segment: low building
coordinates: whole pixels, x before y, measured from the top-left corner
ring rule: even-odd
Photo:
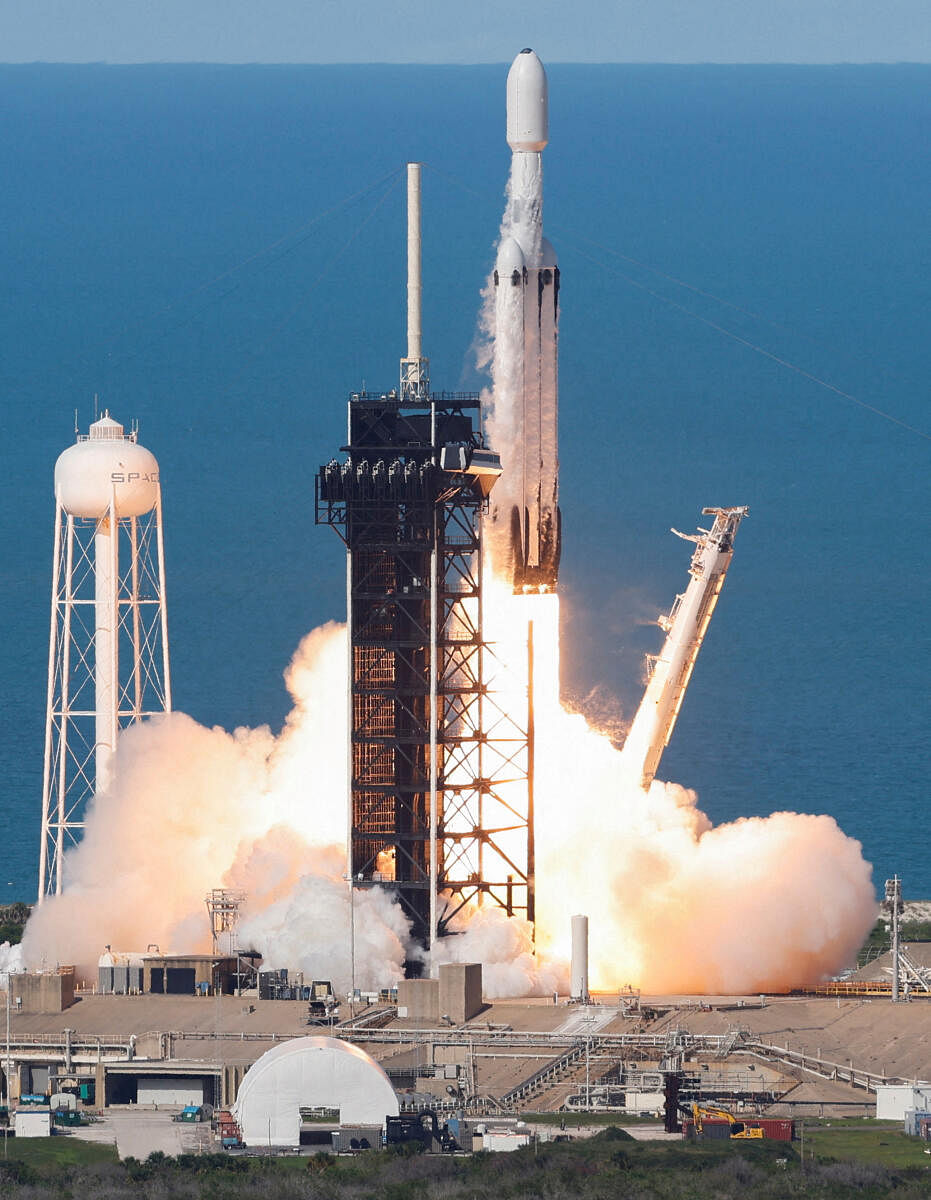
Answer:
[[[18,1109],[14,1115],[14,1131],[17,1138],[25,1138],[48,1137],[52,1132],[51,1111],[47,1108],[33,1108],[31,1109]]]
[[[145,993],[177,995],[233,994],[254,982],[255,970],[248,956],[226,956],[191,954],[187,955],[146,955],[142,957],[142,988]]]
[[[931,1081],[917,1081],[913,1084],[903,1085],[881,1085],[876,1088],[876,1118],[880,1119],[904,1121],[907,1111],[931,1111]]]
[[[53,1014],[62,1012],[75,1003],[75,968],[71,966],[62,966],[50,971],[14,973],[9,976],[9,983],[11,1007],[14,1013],[33,1014]]]
[[[440,1015],[440,985],[438,980],[428,978],[398,981],[398,1017],[418,1022],[437,1023]]]
[[[482,965],[475,963],[445,963],[438,966],[438,979],[428,978],[399,981],[397,988],[398,1016],[413,1021],[432,1023],[440,1022],[456,1024],[464,1024],[483,1010],[482,983]]]

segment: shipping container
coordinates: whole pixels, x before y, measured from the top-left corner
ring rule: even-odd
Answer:
[[[794,1137],[794,1121],[790,1119],[736,1116],[736,1119],[747,1128],[762,1128],[765,1139],[779,1141],[792,1141]],[[702,1133],[696,1134],[693,1120],[683,1120],[682,1129],[684,1137],[701,1137],[709,1139],[726,1139],[731,1137],[731,1124],[725,1120],[717,1118],[702,1120]]]
[[[765,1138],[778,1141],[792,1141],[794,1137],[794,1120],[785,1118],[743,1118],[746,1126],[763,1128]]]

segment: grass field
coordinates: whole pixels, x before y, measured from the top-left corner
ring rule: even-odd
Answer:
[[[34,1167],[57,1166],[78,1166],[119,1161],[116,1146],[83,1141],[75,1137],[59,1135],[45,1138],[9,1138],[6,1146],[0,1144],[0,1162],[6,1159],[25,1163]]]
[[[931,1168],[931,1147],[916,1138],[908,1137],[902,1132],[900,1123],[884,1123],[878,1128],[866,1128],[861,1122],[859,1126],[837,1125],[810,1127],[806,1126],[804,1132],[804,1160],[834,1159],[876,1164],[888,1167],[920,1167]],[[795,1142],[797,1149],[803,1143]]]

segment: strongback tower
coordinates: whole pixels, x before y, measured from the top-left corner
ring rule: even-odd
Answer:
[[[58,458],[55,469],[56,500],[38,901],[64,889],[64,853],[81,835],[87,802],[109,784],[119,731],[138,719],[171,709],[159,474],[155,457],[106,414]]]
[[[401,362],[400,387],[383,393],[359,392],[350,396],[346,457],[323,466],[316,477],[316,521],[336,528],[347,546],[347,612],[349,639],[350,733],[349,859],[352,887],[385,886],[395,891],[419,941],[428,947],[464,905],[488,901],[533,920],[532,820],[527,805],[527,733],[498,705],[493,685],[494,653],[483,637],[481,515],[501,469],[499,457],[483,445],[477,393],[431,393],[420,337],[420,269],[419,165],[408,170],[408,354]]]

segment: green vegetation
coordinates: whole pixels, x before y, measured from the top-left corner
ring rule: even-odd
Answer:
[[[848,1125],[824,1125],[814,1128],[805,1127],[804,1146],[806,1161],[810,1154],[816,1162],[826,1158],[882,1165],[886,1167],[925,1167],[931,1180],[931,1155],[926,1153],[927,1145],[918,1139],[906,1136],[901,1130],[901,1123],[883,1123],[877,1128]]]
[[[858,1161],[859,1153],[846,1153],[860,1136],[866,1157],[894,1145],[905,1154],[896,1130],[823,1125],[806,1130],[804,1163],[800,1159],[798,1143],[758,1142],[637,1142],[614,1125],[589,1140],[540,1144],[509,1153],[453,1157],[370,1152],[355,1157],[249,1158],[221,1154],[187,1155],[174,1159],[155,1153],[145,1161],[45,1164],[14,1159],[0,1162],[0,1195],[17,1200],[50,1200],[54,1197],[87,1196],[99,1200],[159,1200],[173,1197],[212,1200],[562,1200],[742,1200],[749,1195],[755,1200],[834,1200],[840,1198],[918,1200],[931,1194],[931,1163],[919,1143],[908,1143],[921,1159],[916,1165]],[[60,1138],[50,1142],[77,1146],[77,1139]]]
[[[3,1161],[21,1163],[29,1168],[82,1166],[92,1164],[118,1162],[116,1146],[79,1140],[74,1137],[58,1135],[52,1137],[30,1138],[11,1137],[7,1140],[0,1137],[0,1172]],[[4,1176],[0,1173],[0,1181]]]
[[[857,955],[857,966],[863,966],[891,949],[891,933],[885,921],[880,919],[875,924]],[[903,942],[922,942],[931,941],[931,921],[919,921],[903,921],[900,926],[900,937]]]
[[[31,906],[22,902],[18,902],[6,905],[0,905],[0,943],[7,942],[14,944],[21,941],[24,927],[31,912]]]

